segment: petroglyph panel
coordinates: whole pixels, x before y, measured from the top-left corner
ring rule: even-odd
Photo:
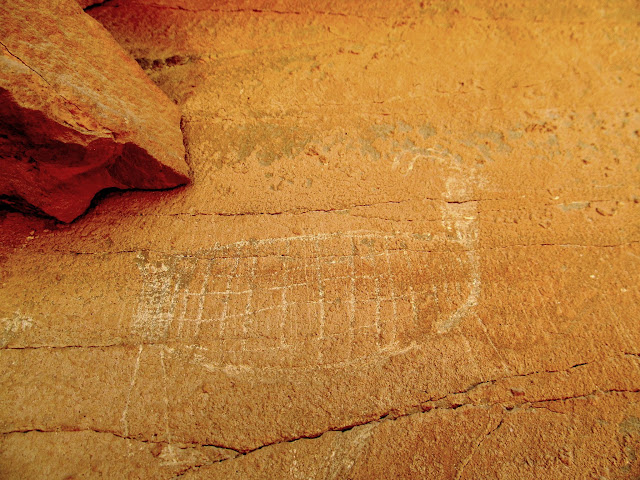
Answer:
[[[144,282],[132,329],[147,342],[178,342],[197,346],[209,361],[236,364],[299,365],[343,362],[395,351],[456,326],[475,304],[479,286],[473,236],[464,220],[451,222],[450,249],[435,249],[432,236],[402,233],[352,232],[247,241],[218,246],[194,256],[157,254],[140,254],[140,266]]]

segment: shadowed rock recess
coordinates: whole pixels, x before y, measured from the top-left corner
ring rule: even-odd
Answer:
[[[41,211],[68,223],[84,212],[97,192],[108,187],[151,189],[174,187],[188,182],[178,108],[150,81],[134,60],[127,55],[104,28],[82,10],[74,0],[48,0],[35,2],[20,0],[0,4],[0,171],[0,201],[23,209]]]
[[[72,225],[6,211],[0,218],[0,478],[305,479],[543,479],[634,480],[640,478],[640,70],[639,8],[636,1],[551,2],[491,1],[302,1],[109,0],[84,2],[88,13],[102,24],[182,112],[182,129],[194,183],[177,192],[130,192],[109,196]]]

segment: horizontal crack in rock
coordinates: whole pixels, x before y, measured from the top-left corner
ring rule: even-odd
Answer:
[[[237,452],[237,456],[212,462],[216,463],[229,460],[272,446],[285,443],[290,443],[305,439],[315,439],[331,432],[345,432],[361,426],[390,421],[395,421],[400,419],[441,410],[456,410],[463,407],[470,408],[489,408],[495,406],[501,406],[506,409],[505,402],[494,402],[478,403],[464,402],[458,403],[454,402],[450,405],[433,405],[433,402],[441,401],[453,396],[467,393],[483,385],[496,383],[500,381],[546,373],[561,373],[596,362],[578,363],[563,370],[551,370],[537,371],[489,380],[476,383],[463,390],[449,393],[439,397],[434,397],[418,404],[403,408],[404,412],[396,414],[391,410],[365,421],[355,422],[314,433],[276,440],[253,448],[245,448],[219,444],[202,444],[194,443],[190,444],[170,443],[181,448],[208,447],[214,447]],[[599,395],[634,393],[640,393],[640,387],[635,389],[595,389],[588,393],[580,395],[572,395],[535,399],[518,403],[515,407],[548,408],[543,404],[572,400],[583,399]],[[153,444],[171,444],[166,441],[153,441],[132,436],[127,436],[112,430],[104,430],[89,428],[84,429],[76,428],[25,428],[0,432],[3,435],[36,432],[46,433],[63,432],[79,432],[88,431],[107,434],[122,438]]]
[[[142,4],[138,2],[128,2],[128,5],[140,5],[146,8],[152,8],[164,10],[170,10],[194,13],[250,13],[284,15],[320,15],[335,16],[349,18],[388,20],[392,19],[395,20],[409,19],[414,18],[409,16],[396,16],[390,17],[371,15],[369,16],[339,12],[310,10],[308,11],[292,11],[254,8],[240,8],[232,9],[210,8],[195,9],[177,5]],[[105,0],[105,1],[86,7],[85,12],[99,7],[110,6],[118,7],[119,5],[113,5],[113,0]]]
[[[467,404],[455,405],[448,407],[434,407],[429,409],[414,411],[393,417],[388,414],[383,415],[369,421],[354,424],[339,428],[330,429],[314,435],[300,436],[294,438],[277,441],[262,445],[256,448],[247,450],[235,450],[239,454],[230,458],[218,460],[209,464],[220,463],[226,461],[233,460],[239,457],[251,454],[262,449],[281,444],[288,443],[292,443],[301,440],[309,440],[319,438],[331,432],[345,432],[357,427],[373,424],[379,424],[383,422],[392,421],[417,415],[427,414],[433,411],[442,410],[455,410],[462,407],[473,408],[488,408],[494,406],[503,406],[503,403],[473,404]],[[626,393],[640,393],[640,388],[631,390],[620,390],[616,389],[601,391],[594,391],[589,394],[583,395],[569,396],[556,399],[546,399],[533,402],[525,402],[519,407],[546,408],[542,406],[533,405],[535,404],[581,399],[596,395],[602,395]],[[202,465],[200,466],[192,466],[177,476],[180,476],[189,471],[198,469],[209,465]],[[485,438],[495,432],[502,424],[504,420],[502,419],[497,427],[490,431]]]
[[[203,254],[192,254],[181,252],[174,252],[140,248],[141,249],[129,250],[97,251],[65,250],[56,249],[52,250],[33,251],[29,253],[36,254],[49,255],[53,253],[65,255],[111,255],[128,254],[145,252],[163,255],[169,255],[186,258],[219,259],[254,258],[279,257],[289,257],[285,255],[276,254],[254,255],[237,255],[233,256],[219,255],[208,255],[205,248]],[[640,240],[633,240],[628,242],[617,244],[590,244],[554,243],[510,244],[495,246],[479,246],[472,249],[459,248],[451,249],[406,249],[402,251],[418,253],[454,253],[458,252],[503,250],[511,248],[561,247],[564,248],[615,248],[626,247],[638,244]],[[312,258],[325,258],[326,256],[320,255]],[[390,251],[395,251],[395,249],[390,249]]]

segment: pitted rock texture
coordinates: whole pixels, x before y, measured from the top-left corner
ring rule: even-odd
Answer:
[[[195,181],[182,192],[128,192],[108,197],[79,221],[67,226],[13,213],[0,218],[0,470],[6,478],[373,479],[637,479],[640,474],[640,175],[637,8],[636,2],[591,2],[567,8],[556,2],[282,1],[110,0],[90,10],[182,110],[187,151]]]
[[[106,188],[162,189],[184,184],[188,181],[188,167],[185,162],[179,110],[147,77],[134,60],[129,57],[102,26],[82,11],[74,0],[48,0],[37,2],[18,0],[0,5],[0,112],[0,201],[25,209],[40,211],[66,222],[73,220],[85,211],[96,193]]]

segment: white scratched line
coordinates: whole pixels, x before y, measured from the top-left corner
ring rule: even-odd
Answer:
[[[356,240],[352,239],[352,253],[349,259],[350,266],[351,270],[351,276],[343,278],[350,278],[350,293],[351,291],[350,300],[350,332],[353,337],[354,334],[356,318],[356,271],[355,266],[356,246],[355,241]],[[352,347],[355,342],[352,341]]]
[[[132,394],[138,374],[143,346],[144,345],[140,345],[136,359],[134,365],[133,373],[131,379],[129,388],[127,394],[125,405],[123,412],[121,416],[121,423],[123,431],[123,436],[128,438],[129,434],[128,413]],[[131,441],[132,440],[128,439],[128,456],[132,455],[131,448]]]
[[[248,324],[252,321],[251,312],[251,307],[253,294],[253,290],[255,282],[255,277],[257,262],[257,257],[253,257],[252,263],[249,283],[250,289],[247,295],[247,300],[244,313],[245,317],[242,327],[244,336],[246,337],[248,333]],[[241,342],[243,352],[246,347],[246,340],[244,337]]]
[[[187,311],[189,296],[188,283],[184,290],[181,291],[182,307],[177,315],[177,331],[176,336],[179,340],[183,326],[185,320]],[[192,275],[197,271],[197,265],[202,261],[196,258],[193,263],[187,264],[191,267],[188,270],[189,274]],[[176,281],[176,287],[181,282]]]
[[[220,295],[224,296],[237,295],[248,294],[252,292],[252,290],[251,289],[235,291],[229,288],[229,289],[222,291],[213,291],[205,293],[204,295]],[[194,295],[200,296],[200,294],[196,294]],[[239,263],[239,258],[237,258],[237,259]],[[190,294],[193,295],[195,294]]]
[[[501,362],[504,370],[508,375],[512,375],[512,372],[507,363],[505,359],[496,346],[492,340],[488,330],[484,322],[480,316],[477,312],[473,312],[474,317],[475,316],[483,331],[487,340]]]
[[[220,323],[219,327],[220,331],[220,338],[224,338],[225,331],[226,327],[226,321],[228,317],[229,306],[229,302],[231,291],[231,284],[239,266],[240,258],[236,256],[234,264],[228,274],[226,286],[226,290],[227,294],[223,299],[223,310],[220,319]]]
[[[169,274],[166,281],[166,287],[169,299],[167,303],[162,295],[158,300],[158,314],[156,327],[158,331],[156,338],[163,338],[167,341],[170,328],[173,321],[180,287],[179,277],[176,271],[178,261],[178,257],[171,257],[168,269]],[[174,282],[172,290],[171,287],[171,282]]]
[[[318,285],[318,293],[319,299],[318,301],[320,312],[319,338],[324,340],[325,330],[325,316],[324,295],[325,295],[321,270],[321,267],[319,258],[320,252],[320,247],[318,239],[313,243],[318,254],[315,259],[316,269],[316,273]]]
[[[164,358],[164,346],[160,346],[160,359],[163,376],[163,382],[165,413],[164,417],[165,421],[165,426],[167,441],[167,445],[170,456],[173,464],[178,463],[175,454],[172,443],[172,435],[170,430],[169,413],[168,386],[167,386],[168,378]]]
[[[311,298],[312,296],[310,292],[312,292],[311,281],[309,274],[309,270],[310,266],[309,262],[305,258],[304,265],[304,275],[306,288],[307,297],[304,301],[298,302],[301,304],[306,304],[308,308],[306,309],[307,313],[307,323],[311,325],[316,321],[316,318],[312,317],[312,310],[311,305],[319,304],[319,301],[312,301]],[[319,355],[319,359],[322,360],[322,352],[320,351]],[[296,329],[296,334],[299,334],[299,329]],[[316,263],[318,260],[316,257]]]
[[[462,205],[447,205],[445,212],[447,219],[442,221],[447,223],[449,229],[455,228],[458,241],[465,248],[470,270],[469,293],[464,303],[447,319],[438,325],[438,332],[443,333],[453,328],[469,315],[473,308],[477,306],[481,290],[480,268],[478,255],[476,250],[477,244],[477,226],[476,219],[478,214],[476,202]]]
[[[341,276],[333,276],[332,279],[335,280],[351,280],[353,277],[353,275],[343,275]],[[350,258],[349,263],[350,265],[353,261],[353,257]],[[364,276],[361,278],[365,278]]]
[[[409,291],[410,303],[412,308],[414,325],[418,325],[418,311],[416,303],[415,293],[412,285],[409,285]],[[405,249],[403,252],[409,273],[413,275],[413,268],[412,263],[407,251]]]
[[[391,266],[390,253],[388,246],[388,241],[385,241],[384,248],[385,250],[387,267],[389,278],[389,284],[391,292],[391,298],[393,318],[391,319],[392,337],[390,340],[391,343],[395,341],[396,335],[397,304],[396,300],[395,285],[395,280]]]
[[[222,296],[237,295],[248,294],[252,292],[252,289],[242,290],[232,290],[229,283],[229,288],[223,291],[213,291],[207,292],[203,295],[224,295]],[[270,291],[277,291],[285,289],[290,289],[291,287],[302,286],[306,286],[306,283],[298,283],[290,285],[270,287],[263,290]],[[197,293],[190,293],[190,292],[186,295],[193,296],[200,296],[203,294]],[[236,257],[236,261],[239,261],[239,257]],[[258,257],[251,257],[256,259]]]
[[[347,366],[355,368],[359,368],[379,361],[379,355],[387,353],[391,356],[396,356],[403,355],[412,351],[419,351],[424,349],[424,345],[413,341],[403,348],[399,348],[391,346],[383,346],[378,352],[366,354],[353,359],[339,361],[323,364],[314,364],[313,367],[320,369],[329,369],[342,368]],[[257,371],[273,371],[290,373],[292,368],[303,369],[308,368],[302,365],[294,366],[267,365],[263,364],[261,365],[242,365],[246,368]],[[204,357],[200,357],[198,361],[202,367],[211,372],[215,372],[228,369],[228,363],[219,364],[205,363]],[[237,353],[237,350],[222,350],[216,349],[217,352],[224,354],[231,353]],[[246,352],[264,352],[264,349],[248,350]],[[295,347],[288,346],[286,349],[275,348],[276,351],[288,350]]]
[[[292,284],[280,286],[270,287],[265,290],[272,291],[285,290],[290,289],[293,287],[305,286],[308,284],[304,283],[294,283],[296,284]],[[284,261],[288,262],[290,261],[287,257]],[[288,272],[284,272],[286,273],[288,279]]]
[[[163,311],[163,315],[166,319],[164,322],[164,335],[165,341],[167,340],[171,324],[173,323],[174,315],[176,309],[176,305],[180,288],[180,284],[177,280],[176,276],[172,275],[175,282],[174,288],[170,298],[170,301],[166,315]]]
[[[142,285],[138,299],[138,302],[131,327],[135,331],[142,333],[146,339],[146,326],[151,294],[150,290],[156,287],[153,277],[149,278],[149,265],[144,265],[143,267],[139,267],[142,279]]]
[[[282,311],[280,323],[280,345],[285,346],[287,342],[285,340],[285,336],[286,318],[288,313],[287,292],[287,288],[291,288],[292,286],[286,287],[289,277],[288,265],[289,259],[290,247],[290,243],[287,243],[286,246],[286,252],[285,250],[286,257],[283,258],[283,275],[282,282],[285,286],[281,289],[282,293],[281,301]]]
[[[433,296],[435,305],[436,307],[436,318],[439,319],[441,314],[441,309],[439,303],[439,291],[436,283],[432,285],[431,292]],[[446,290],[446,282],[443,286],[444,286]],[[425,292],[420,292],[423,293],[427,293]]]
[[[376,308],[375,313],[375,325],[377,334],[376,343],[377,346],[380,347],[381,335],[381,301],[380,282],[379,275],[375,275],[377,263],[373,254],[367,255],[367,257],[371,259],[372,264],[372,268],[374,272],[374,291]]]
[[[283,347],[278,344],[265,344],[264,346],[260,346],[258,351],[261,350],[282,350],[280,349],[295,347],[295,345],[286,345]],[[327,334],[324,339],[339,338],[351,338],[349,332],[339,332],[337,333]],[[257,334],[246,338],[255,339],[268,339],[273,338],[268,334]],[[366,330],[375,329],[375,325],[364,325],[356,328],[355,330]],[[224,339],[226,340],[241,340],[246,337],[241,334],[237,336],[229,336]],[[244,351],[253,351],[245,348],[246,349],[234,350],[223,350],[221,351],[233,351],[237,352]],[[312,336],[304,338],[314,338]],[[219,353],[221,350],[215,350]]]
[[[416,238],[413,234],[405,232],[383,233],[377,231],[363,230],[353,230],[355,231],[325,233],[302,235],[298,236],[273,238],[254,240],[244,240],[233,243],[222,245],[218,244],[213,247],[209,251],[213,252],[227,250],[235,247],[239,249],[250,246],[263,245],[263,244],[270,245],[280,242],[303,241],[315,241],[332,239],[338,237],[343,237],[357,239],[369,239],[373,238],[388,239],[392,239],[402,237],[410,239]]]
[[[226,319],[241,318],[239,317],[246,318],[247,316],[251,316],[261,312],[273,310],[282,310],[282,305],[275,305],[261,308],[256,310],[252,310],[248,312],[246,311],[242,313],[230,314],[226,315]],[[295,303],[288,303],[288,305],[294,305]]]
[[[229,300],[230,296],[233,292],[231,290],[231,283],[233,282],[233,278],[238,271],[238,267],[240,264],[240,251],[227,275],[226,295],[222,300],[223,303],[222,312],[220,316],[220,338],[224,338],[224,334],[227,327],[227,320],[229,312]]]
[[[196,319],[196,323],[194,337],[197,342],[200,331],[202,321],[202,317],[204,308],[205,296],[206,289],[210,275],[212,266],[212,262],[207,262],[202,286],[198,304],[198,310]]]
[[[324,296],[324,291],[320,261],[320,246],[319,241],[317,238],[314,243],[314,247],[316,252],[315,261],[315,269],[318,292],[318,300],[317,302],[320,313],[318,338],[318,363],[322,364],[324,356],[323,346],[322,342],[325,337],[325,319]],[[311,317],[311,308],[309,308],[309,322],[319,321]]]
[[[179,312],[178,323],[177,333],[176,335],[179,340],[183,326],[184,322],[185,324],[189,297],[190,297],[189,291],[185,290],[182,295],[183,301],[183,306],[180,313]]]

